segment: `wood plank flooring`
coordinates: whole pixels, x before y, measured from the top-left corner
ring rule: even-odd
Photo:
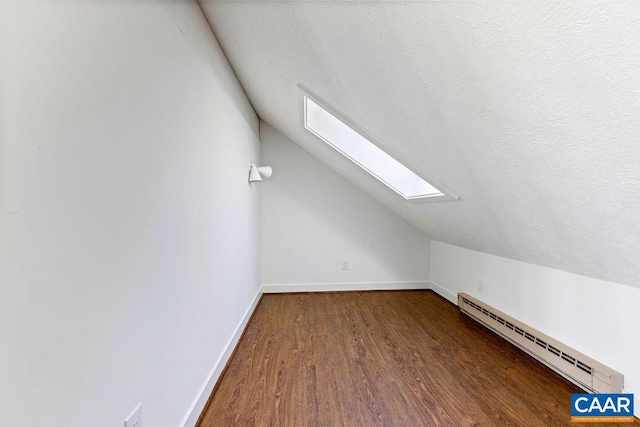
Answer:
[[[368,292],[265,294],[200,419],[199,427],[244,425],[267,426],[480,426],[514,425],[527,426],[578,425],[570,423],[570,395],[580,390],[527,355],[460,313],[457,308],[431,291],[373,291]]]

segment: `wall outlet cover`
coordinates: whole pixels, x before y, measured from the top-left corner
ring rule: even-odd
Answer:
[[[132,413],[127,417],[124,423],[124,427],[142,427],[142,403],[139,403]]]

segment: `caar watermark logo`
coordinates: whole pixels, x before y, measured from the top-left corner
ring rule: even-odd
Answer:
[[[572,394],[572,401],[571,422],[627,422],[634,423],[634,401],[633,394]]]

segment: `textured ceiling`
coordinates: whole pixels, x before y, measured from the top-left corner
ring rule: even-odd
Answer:
[[[200,1],[203,9],[259,116],[264,120],[434,239],[505,257],[640,287],[640,2],[586,2],[570,2],[234,2]],[[299,82],[384,143],[385,147],[462,198],[457,202],[409,204],[301,129],[295,88]]]

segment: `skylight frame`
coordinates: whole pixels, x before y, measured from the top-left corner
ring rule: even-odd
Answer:
[[[395,194],[401,197],[404,201],[412,203],[422,203],[429,202],[458,200],[459,198],[446,189],[435,180],[421,170],[414,164],[393,151],[379,140],[371,135],[342,114],[329,107],[327,103],[299,84],[297,86],[297,94],[299,109],[300,122],[303,128],[317,138],[365,171],[378,182],[383,184],[383,188],[390,190]],[[342,122],[348,128],[357,133],[371,144],[395,161],[421,179],[441,194],[423,195],[408,197],[384,179],[322,136],[312,129],[307,126],[306,103],[306,99],[310,100],[335,118]]]

